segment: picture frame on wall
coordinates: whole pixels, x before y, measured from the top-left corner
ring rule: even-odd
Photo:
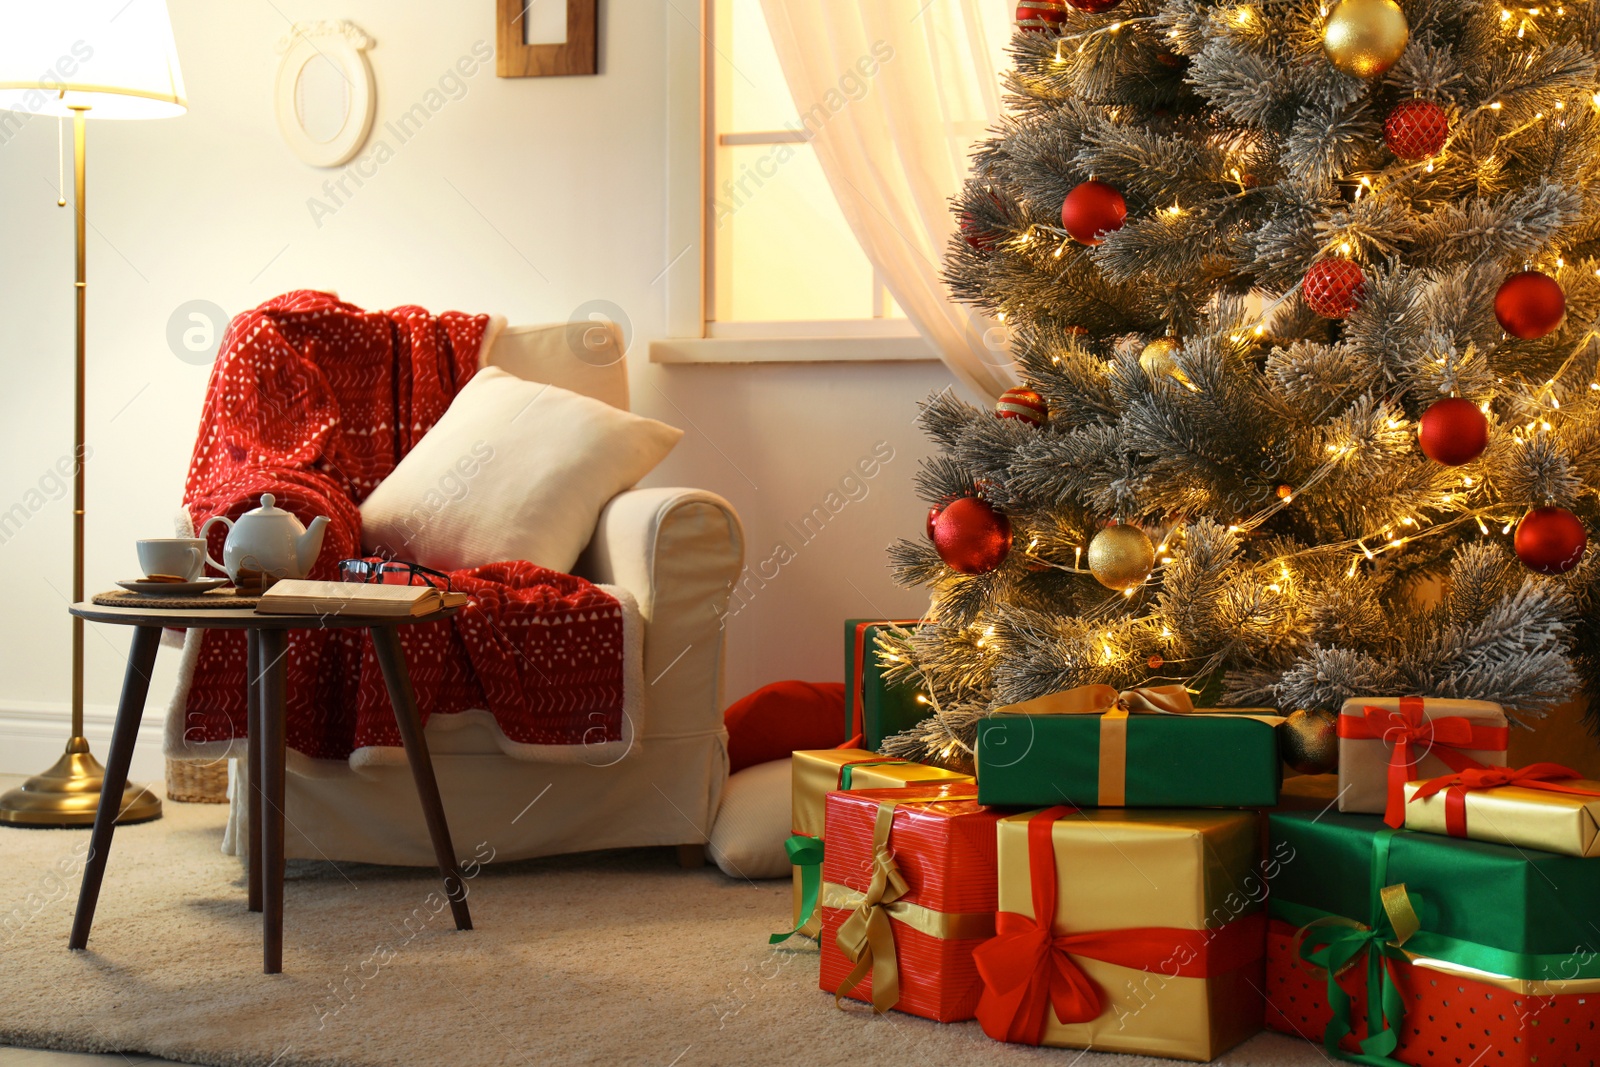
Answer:
[[[496,75],[503,78],[572,75],[592,75],[597,73],[597,0],[496,0]]]

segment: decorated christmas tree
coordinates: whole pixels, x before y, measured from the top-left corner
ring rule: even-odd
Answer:
[[[976,721],[998,707],[1084,684],[1188,686],[1196,704],[1337,710],[1346,696],[1415,694],[1498,701],[1527,723],[1600,676],[1597,565],[1584,550],[1600,476],[1600,116],[1600,15],[1588,0],[1530,8],[1462,0],[1070,0],[1027,0],[1018,11],[1006,118],[976,149],[945,268],[953,294],[1002,320],[1024,384],[984,410],[943,392],[925,403],[921,423],[941,449],[919,472],[929,534],[890,549],[899,582],[932,589],[927,622],[884,646],[894,677],[916,682],[936,714],[885,744],[890,753],[959,764],[969,758]]]

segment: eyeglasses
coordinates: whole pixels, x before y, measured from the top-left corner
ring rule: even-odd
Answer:
[[[451,580],[448,574],[429,568],[417,563],[376,558],[342,559],[338,564],[342,581],[381,584],[416,585],[427,585],[443,591],[451,591]]]

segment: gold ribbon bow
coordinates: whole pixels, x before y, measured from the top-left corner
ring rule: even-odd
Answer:
[[[883,1014],[899,1001],[899,979],[894,940],[887,907],[910,891],[887,845],[896,804],[885,802],[879,805],[874,829],[872,877],[863,899],[837,932],[835,942],[845,957],[856,965],[836,991],[836,1006],[843,1008],[842,999],[870,972],[873,977],[872,1000],[873,1012]]]
[[[1138,714],[1192,714],[1194,710],[1188,690],[1180,685],[1134,688],[1120,692],[1110,685],[1092,683],[997,709],[1000,713],[1032,715],[1100,715],[1098,804],[1102,806],[1115,807],[1126,805],[1127,717]]]

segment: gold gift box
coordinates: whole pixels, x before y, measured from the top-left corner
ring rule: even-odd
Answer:
[[[971,776],[937,767],[892,759],[864,749],[795,750],[792,757],[792,830],[794,834],[824,838],[826,794],[839,789],[845,766],[851,765],[851,790],[898,788],[914,783],[932,781],[974,781]],[[802,907],[802,875],[798,867],[793,870],[793,921],[799,923]],[[820,932],[820,918],[814,914],[798,931],[814,939]]]
[[[1261,911],[1266,883],[1256,868],[1260,839],[1257,813],[1161,809],[1086,809],[1058,818],[1051,827],[1058,886],[1054,936],[1147,927],[1212,930]],[[1176,976],[1074,956],[1071,961],[1101,990],[1104,1011],[1089,1022],[1062,1024],[1050,1008],[1041,1039],[1043,1045],[1207,1062],[1261,1030],[1263,1015],[1263,960],[1204,978]],[[1033,812],[1006,817],[998,823],[998,909],[1034,917],[1027,831]]]
[[[1600,795],[1583,796],[1516,785],[1508,785],[1466,792],[1464,799],[1467,836],[1472,839],[1579,857],[1600,857]],[[1426,782],[1421,780],[1405,784],[1406,829],[1443,835],[1447,834],[1447,790],[1414,802],[1412,798]],[[1600,793],[1600,781],[1581,779],[1562,779],[1554,784]]]
[[[1340,736],[1338,744],[1339,808],[1340,812],[1384,814],[1388,805],[1388,771],[1393,745],[1380,738],[1353,738]],[[1500,705],[1484,701],[1428,697],[1423,700],[1421,709],[1424,719],[1461,718],[1479,726],[1505,728],[1507,721]],[[1401,697],[1360,697],[1346,699],[1339,714],[1345,718],[1361,718],[1364,707],[1371,706],[1393,712],[1401,709]],[[1451,773],[1451,767],[1432,751],[1435,746],[1424,741],[1415,746],[1420,758],[1415,773],[1420,777],[1436,777]],[[1459,754],[1485,766],[1505,766],[1507,753],[1502,749],[1460,749]]]

